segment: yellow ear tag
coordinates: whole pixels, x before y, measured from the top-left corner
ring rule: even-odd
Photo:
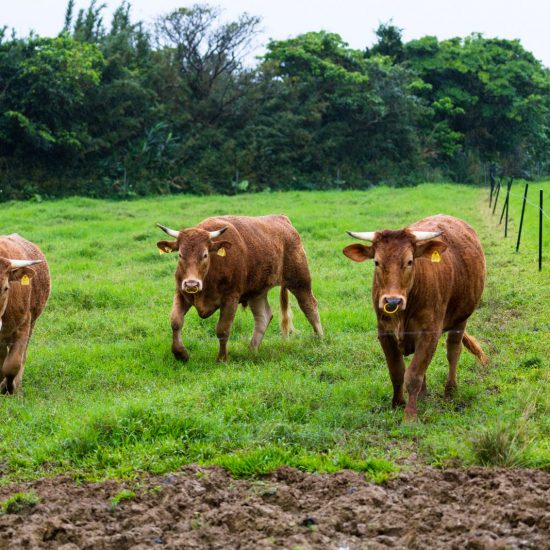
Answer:
[[[226,254],[225,248],[221,247],[222,248],[218,249],[217,254],[218,255],[223,257],[227,255]]]
[[[171,253],[172,251],[172,249],[168,247],[165,247],[164,250],[165,253]]]
[[[437,251],[432,252],[431,261],[433,263],[439,263],[441,260],[441,256],[439,252]]]
[[[30,279],[28,275],[23,275],[21,278],[21,285],[28,286],[30,283]]]
[[[159,248],[159,254],[161,255],[165,253],[164,250],[163,250]]]

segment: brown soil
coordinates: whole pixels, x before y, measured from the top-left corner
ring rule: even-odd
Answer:
[[[338,549],[419,548],[493,549],[500,548],[550,548],[550,473],[533,470],[432,470],[403,474],[381,486],[366,482],[361,474],[345,471],[332,475],[312,475],[285,468],[259,481],[234,480],[222,469],[189,467],[175,474],[146,478],[139,484],[108,482],[78,485],[68,478],[62,477],[0,487],[0,501],[19,491],[34,492],[41,498],[39,504],[25,511],[0,515],[0,548],[113,549],[182,548],[321,548]],[[123,489],[131,489],[136,495],[113,506],[111,499]]]

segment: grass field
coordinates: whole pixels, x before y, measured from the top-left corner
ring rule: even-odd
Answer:
[[[380,187],[367,192],[296,192],[203,198],[183,196],[116,202],[78,198],[42,203],[9,203],[2,206],[2,234],[17,232],[41,246],[49,261],[53,284],[51,297],[30,344],[22,395],[0,398],[0,483],[64,472],[77,477],[133,476],[137,469],[164,473],[189,462],[224,465],[239,477],[264,472],[286,463],[310,471],[331,471],[346,467],[362,470],[379,480],[408,463],[443,465],[493,464],[550,467],[550,320],[550,222],[545,220],[545,264],[542,273],[537,272],[536,246],[538,217],[534,207],[528,207],[520,255],[514,252],[515,238],[503,239],[497,216],[490,216],[486,190],[467,186],[429,184],[400,190]],[[429,397],[420,403],[418,424],[403,424],[401,411],[391,410],[391,384],[375,332],[375,317],[369,301],[373,263],[355,264],[343,256],[340,250],[351,241],[344,231],[400,227],[428,215],[443,212],[464,218],[478,230],[488,257],[488,281],[482,303],[469,325],[491,359],[490,367],[482,368],[465,351],[458,366],[459,388],[453,402],[442,398],[447,369],[443,344],[428,370]],[[157,221],[173,227],[191,226],[207,216],[230,213],[253,215],[286,212],[303,237],[327,338],[319,343],[294,301],[295,335],[283,341],[278,330],[278,290],[270,294],[275,316],[257,356],[246,349],[253,325],[250,311],[239,311],[233,329],[228,364],[216,364],[215,316],[201,321],[193,310],[188,314],[183,337],[192,357],[187,365],[176,362],[171,355],[169,319],[176,255],[159,255],[154,243],[164,237],[153,225]],[[519,184],[511,201],[511,232],[516,236],[520,209]],[[532,184],[529,198],[538,197],[538,185]]]

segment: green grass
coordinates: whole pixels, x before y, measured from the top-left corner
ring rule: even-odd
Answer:
[[[498,464],[503,462],[550,468],[549,319],[550,303],[550,224],[545,220],[545,270],[539,274],[536,263],[536,210],[528,208],[520,255],[514,252],[515,239],[502,237],[502,228],[488,210],[486,190],[460,185],[432,184],[399,190],[380,187],[367,192],[296,192],[205,198],[183,196],[116,202],[78,198],[42,203],[10,203],[2,205],[2,233],[18,232],[41,246],[49,261],[53,283],[52,296],[31,340],[21,396],[0,398],[0,470],[2,482],[67,472],[78,478],[133,477],[137,471],[166,472],[191,462],[222,465],[240,477],[260,474],[286,464],[310,471],[334,471],[343,467],[364,471],[373,479],[383,480],[402,463],[412,460],[422,464]],[[351,242],[344,231],[399,227],[440,211],[464,218],[478,230],[486,250],[489,276],[481,307],[468,325],[492,360],[490,366],[482,369],[466,351],[460,360],[458,393],[451,403],[442,399],[447,367],[442,344],[428,371],[429,397],[420,404],[418,424],[402,424],[402,411],[391,410],[391,384],[375,332],[375,318],[370,302],[372,263],[355,264],[343,256],[340,250]],[[293,300],[296,334],[284,341],[278,331],[278,291],[270,295],[275,316],[257,356],[246,349],[253,325],[250,311],[239,311],[235,320],[227,364],[216,364],[215,316],[202,321],[192,309],[187,317],[183,338],[192,356],[188,364],[177,363],[171,355],[169,318],[176,256],[158,254],[155,244],[163,235],[153,224],[157,221],[173,227],[191,226],[207,216],[227,213],[250,214],[287,213],[301,234],[308,255],[326,337],[320,344]],[[512,234],[517,231],[521,198],[515,196],[510,207]]]

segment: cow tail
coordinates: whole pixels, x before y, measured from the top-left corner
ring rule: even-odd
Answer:
[[[485,366],[490,362],[487,356],[483,351],[475,338],[465,332],[464,333],[462,342],[465,348],[471,353],[475,356],[481,365]]]
[[[280,292],[280,296],[281,318],[280,325],[283,336],[287,337],[294,329],[292,322],[292,312],[290,306],[288,293],[288,289],[282,285]]]

